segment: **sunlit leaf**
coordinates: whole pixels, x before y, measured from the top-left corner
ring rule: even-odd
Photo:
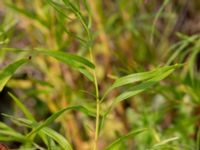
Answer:
[[[170,143],[168,142],[172,142],[179,139],[179,137],[174,137],[167,139],[160,142],[154,145],[153,148],[156,148],[164,145]]]

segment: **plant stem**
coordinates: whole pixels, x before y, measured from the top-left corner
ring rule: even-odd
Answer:
[[[96,70],[95,68],[93,71],[94,82],[96,95],[96,116],[95,131],[95,137],[93,150],[97,150],[98,149],[98,145],[99,131],[99,123],[100,111],[100,107],[99,92],[97,79]],[[94,64],[94,59],[93,57],[91,47],[90,50],[90,54],[91,60]]]
[[[99,99],[96,103],[96,123],[95,136],[94,150],[97,150],[98,149],[98,145],[99,133],[99,118],[100,108],[100,104]]]

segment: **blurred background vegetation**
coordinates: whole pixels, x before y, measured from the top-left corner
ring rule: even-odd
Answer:
[[[68,0],[37,0],[33,1],[25,0],[1,0],[0,5],[0,69],[14,60],[28,55],[32,61],[18,70],[0,93],[0,113],[10,114],[14,116],[23,117],[23,114],[8,95],[8,91],[14,93],[30,111],[38,121],[44,120],[53,113],[65,107],[75,105],[83,105],[95,111],[94,87],[88,79],[76,71],[50,57],[34,55],[34,49],[52,50],[73,53],[90,59],[89,47],[92,47],[93,56],[94,54],[100,97],[117,77],[140,72],[151,70],[160,66],[180,63],[184,63],[183,67],[177,70],[164,80],[149,90],[133,97],[121,103],[110,113],[99,138],[99,149],[102,149],[118,137],[125,134],[134,129],[148,128],[148,130],[125,142],[120,149],[141,150],[147,149],[159,142],[172,137],[179,137],[160,149],[191,150],[199,148],[200,104],[200,77],[199,73],[200,65],[200,0],[178,0],[174,1],[166,0],[78,0],[69,1],[71,5],[66,5]],[[67,138],[76,150],[90,150],[93,144],[94,118],[82,114],[76,111],[72,111],[56,120],[51,127]],[[101,106],[103,111],[111,103],[111,99],[121,92],[126,91],[128,86],[112,91]],[[7,117],[1,115],[0,120],[23,134],[24,129],[11,122]],[[18,141],[0,139],[11,148],[18,148],[22,143]],[[25,53],[17,52],[23,49]],[[39,144],[45,147],[39,140]]]

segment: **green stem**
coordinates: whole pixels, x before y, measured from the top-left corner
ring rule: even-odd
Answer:
[[[97,150],[98,148],[99,132],[99,125],[100,121],[99,123],[100,117],[100,107],[99,92],[97,79],[96,70],[95,68],[93,71],[94,82],[96,95],[96,118],[95,129],[95,133],[94,146],[93,150]],[[94,59],[93,57],[91,47],[90,50],[90,54],[91,60],[94,64]]]
[[[98,145],[99,133],[99,120],[100,108],[100,104],[98,100],[96,103],[96,123],[95,136],[94,150],[97,150],[98,149]]]

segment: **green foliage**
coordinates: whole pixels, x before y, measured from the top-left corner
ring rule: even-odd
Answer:
[[[121,137],[116,140],[108,146],[105,150],[117,150],[122,148],[119,148],[120,146],[123,142],[124,141],[130,138],[132,138],[136,135],[145,131],[147,129],[140,129],[138,130],[129,132],[128,134]]]
[[[28,59],[22,59],[17,61],[16,61],[10,64],[1,70],[0,75],[0,91],[2,91],[2,90],[6,84],[7,82],[12,76],[17,69],[22,65],[28,61]]]
[[[191,6],[186,2],[166,0],[162,2],[154,1],[141,1],[121,0],[115,1],[71,0],[19,1],[8,0],[0,2],[0,22],[0,60],[1,64],[0,77],[0,111],[4,117],[0,122],[0,142],[4,142],[11,148],[22,150],[30,149],[49,150],[68,150],[79,149],[84,150],[93,149],[118,150],[135,149],[140,150],[199,149],[199,107],[200,97],[199,58],[200,50],[199,44],[200,40],[199,35],[190,33],[185,25],[180,29],[180,23],[184,22],[179,18],[188,19],[185,12],[195,13],[189,9],[192,5],[200,5],[196,2],[191,2]],[[7,103],[12,103],[13,107],[9,107],[7,112],[2,112],[3,107],[7,108]]]

